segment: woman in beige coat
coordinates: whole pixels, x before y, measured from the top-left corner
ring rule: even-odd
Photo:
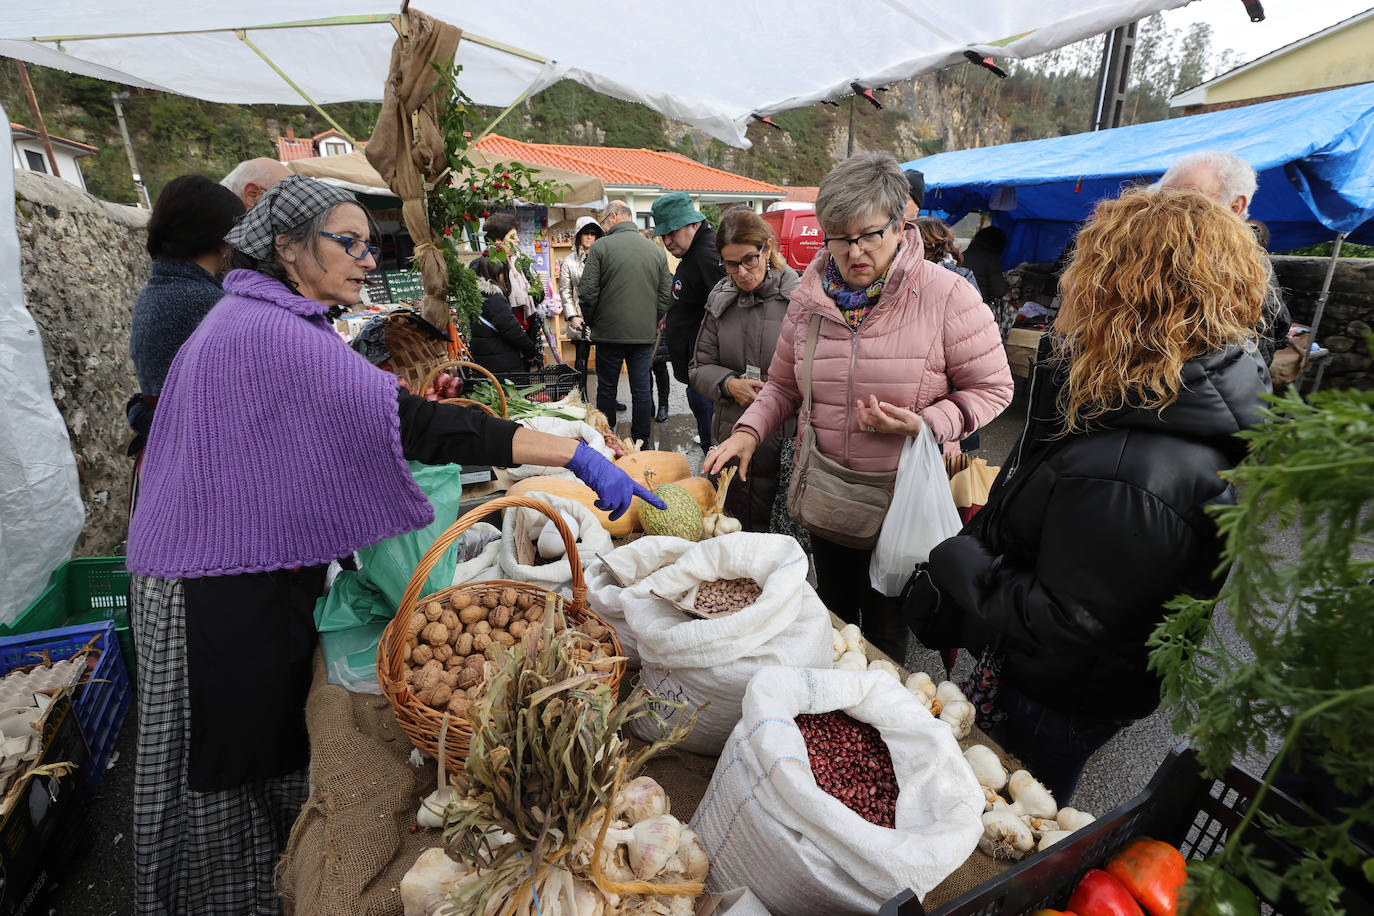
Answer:
[[[725,216],[717,230],[716,243],[727,275],[710,292],[690,368],[690,383],[697,392],[714,400],[713,440],[724,441],[764,385],[791,295],[800,282],[797,274],[783,261],[768,225],[749,209],[736,209]],[[780,470],[782,448],[796,436],[795,417],[783,421],[753,453],[748,479],[730,484],[725,510],[740,520],[745,530],[768,532]]]
[[[604,234],[598,222],[590,216],[582,216],[575,223],[572,252],[560,262],[559,275],[559,292],[563,316],[567,325],[567,334],[574,344],[574,367],[579,375],[578,387],[583,400],[587,399],[588,365],[591,343],[589,331],[585,325],[578,300],[578,284],[581,278],[587,252],[593,242]]]

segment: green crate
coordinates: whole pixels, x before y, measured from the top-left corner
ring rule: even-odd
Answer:
[[[47,587],[11,626],[0,626],[0,637],[24,634],[104,620],[113,621],[127,670],[137,676],[127,605],[131,574],[124,568],[124,557],[93,557],[72,559],[61,565],[53,574]]]

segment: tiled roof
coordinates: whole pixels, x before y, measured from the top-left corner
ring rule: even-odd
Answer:
[[[311,138],[313,141],[317,142],[327,137],[333,137],[347,141],[347,138],[338,129],[331,128],[318,134]]]
[[[561,168],[593,176],[612,186],[636,186],[698,192],[718,192],[774,196],[783,194],[787,189],[700,164],[682,154],[641,149],[527,143],[492,134],[483,138],[476,144],[483,152]]]
[[[284,163],[298,159],[313,158],[317,156],[312,139],[304,138],[294,138],[278,137],[277,141],[279,154],[277,158]]]
[[[78,155],[98,152],[98,147],[49,134],[49,139],[52,143],[64,145],[80,151]],[[39,135],[37,131],[16,122],[9,122],[12,133],[23,138],[37,138]]]
[[[818,186],[796,186],[786,188],[787,192],[783,199],[786,202],[809,203],[815,203],[819,190]]]

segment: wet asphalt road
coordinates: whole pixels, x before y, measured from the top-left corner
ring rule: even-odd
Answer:
[[[135,713],[132,709],[118,744],[119,758],[105,775],[100,795],[90,811],[90,848],[59,879],[39,912],[69,916],[121,916],[132,913],[132,801]],[[1080,809],[1101,815],[1141,791],[1171,748],[1180,743],[1164,712],[1158,712],[1122,731],[1093,756],[1071,803]],[[694,473],[699,471],[703,452],[693,441],[697,429],[686,402],[684,386],[672,380],[668,422],[652,424],[651,440],[646,447],[686,453]],[[1018,395],[1009,410],[982,430],[978,456],[998,465],[1007,457],[1022,427],[1025,415],[1024,380],[1018,379]],[[934,652],[917,648],[905,660],[906,668],[938,674],[943,668]],[[1297,556],[1298,544],[1293,532],[1276,532],[1270,548],[1286,557]],[[1240,641],[1219,614],[1220,638],[1235,652],[1241,652]],[[1252,772],[1261,773],[1275,749],[1260,758],[1241,762]],[[964,675],[972,661],[963,652],[955,674]],[[621,376],[620,401],[630,404],[627,380]],[[619,434],[628,436],[628,414],[621,415]]]

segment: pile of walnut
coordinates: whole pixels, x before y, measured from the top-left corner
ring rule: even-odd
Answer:
[[[471,588],[453,594],[446,606],[435,600],[412,612],[406,626],[406,647],[410,688],[419,701],[440,712],[447,710],[456,715],[465,715],[484,688],[486,680],[485,665],[492,660],[497,643],[508,649],[524,638],[529,628],[542,622],[547,609],[536,597],[508,586],[480,591]],[[586,648],[575,650],[589,668],[603,668],[615,654],[609,628],[589,618],[575,628],[589,637]]]

